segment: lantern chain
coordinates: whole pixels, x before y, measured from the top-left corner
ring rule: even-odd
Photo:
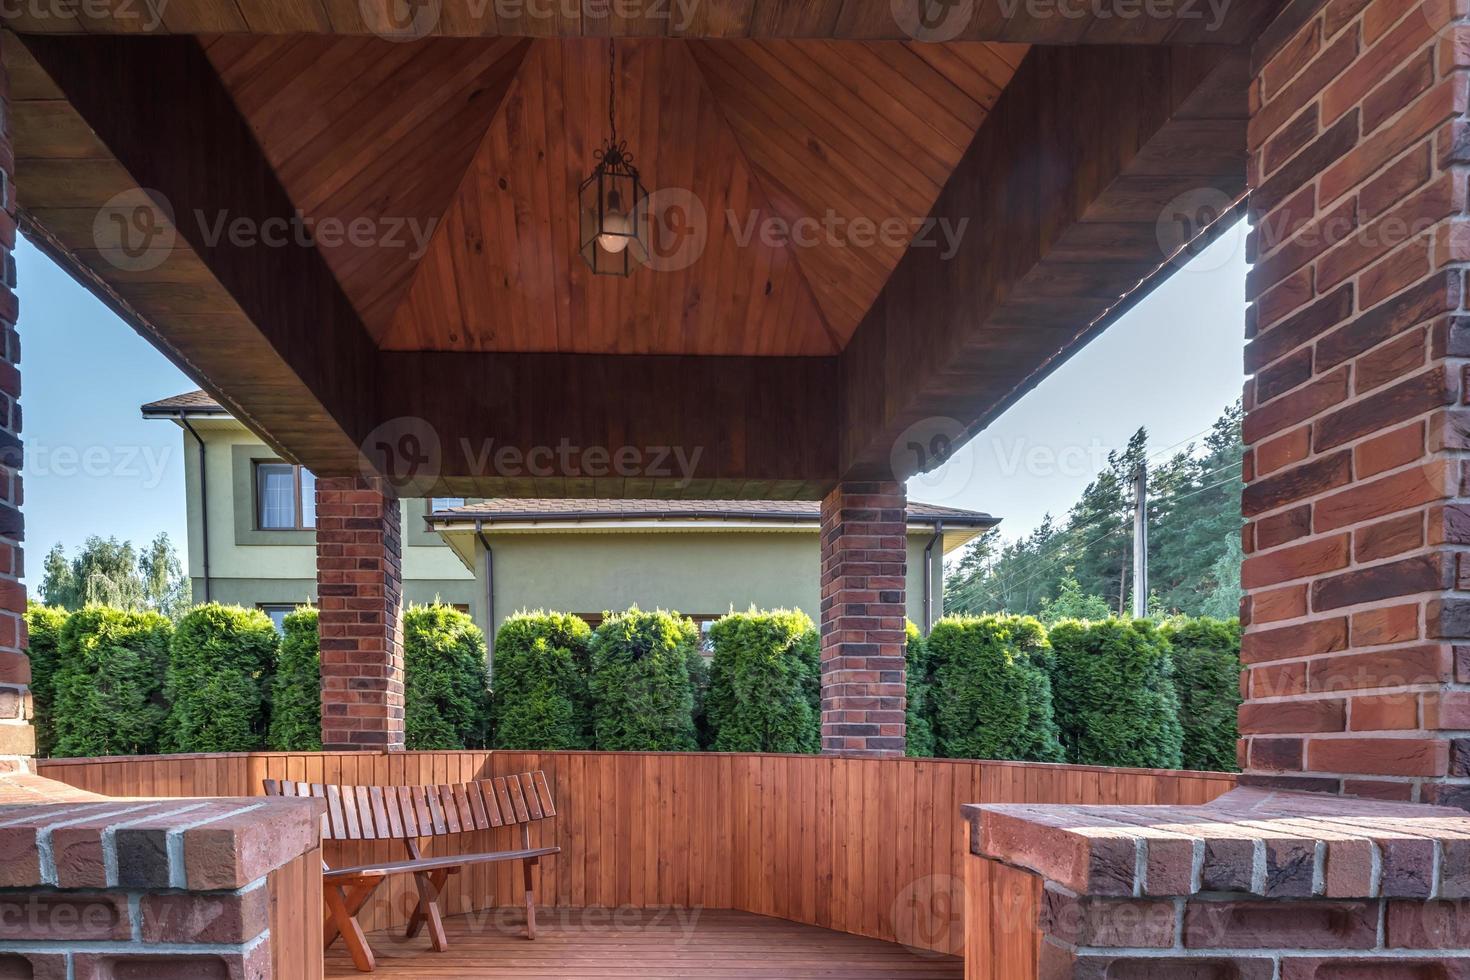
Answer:
[[[613,38],[610,34],[608,43],[609,59],[609,97],[608,104],[611,133],[611,145],[617,145],[617,134],[615,113],[616,69],[616,60],[615,43]]]

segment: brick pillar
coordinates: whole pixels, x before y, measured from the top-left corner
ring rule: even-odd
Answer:
[[[316,484],[317,520],[317,565],[322,687],[322,742],[325,750],[405,749],[400,524],[398,500],[381,481],[351,478],[319,478]]]
[[[1247,781],[1396,800],[1441,801],[1470,807],[1470,466],[1470,408],[1464,408],[1470,341],[1464,282],[1470,244],[1465,195],[1470,132],[1466,114],[1470,29],[1453,17],[1462,0],[1335,1],[1303,14],[1298,4],[1267,32],[1256,53],[1249,134],[1253,232],[1246,350],[1244,540],[1246,702],[1241,710],[1241,758]]]
[[[841,484],[823,501],[821,511],[821,576],[822,740],[824,752],[867,756],[902,755],[905,747],[905,656],[906,499],[902,485],[894,482]]]
[[[24,619],[26,592],[19,580],[23,572],[23,519],[19,508],[22,504],[20,379],[20,345],[16,327],[18,308],[15,261],[12,255],[16,238],[16,195],[13,182],[14,164],[9,128],[9,79],[0,63],[0,203],[0,336],[0,770],[15,767],[17,758],[32,755],[35,749],[34,733],[30,725],[30,675]]]

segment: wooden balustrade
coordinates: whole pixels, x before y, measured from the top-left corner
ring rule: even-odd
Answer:
[[[278,753],[40,761],[42,775],[88,790],[123,797],[260,795],[263,778],[332,783],[402,785],[451,783],[542,768],[553,782],[559,815],[533,832],[536,843],[557,843],[564,852],[540,867],[543,904],[574,908],[701,907],[744,910],[929,949],[957,952],[963,940],[964,857],[969,851],[960,805],[978,802],[1192,804],[1208,802],[1236,785],[1234,777],[1223,774],[1107,769],[977,761],[841,758],[821,756],[565,752],[539,753],[500,751],[378,753]],[[446,913],[470,912],[518,905],[517,869],[492,867],[470,869],[447,888]],[[411,882],[395,880],[363,915],[364,928],[386,928],[405,920],[413,905]],[[329,843],[327,858],[336,866],[398,856],[393,842]],[[503,847],[502,830],[470,835],[480,840],[444,840],[442,849]],[[488,911],[485,926],[493,928],[499,911]]]

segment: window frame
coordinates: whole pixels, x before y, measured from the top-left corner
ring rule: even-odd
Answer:
[[[314,505],[312,509],[314,522],[309,525],[303,523],[303,484],[302,473],[306,468],[278,458],[251,459],[252,501],[252,530],[264,532],[288,532],[299,531],[312,532],[316,530]],[[289,467],[292,478],[293,523],[289,525],[267,526],[264,522],[261,475],[262,467]]]

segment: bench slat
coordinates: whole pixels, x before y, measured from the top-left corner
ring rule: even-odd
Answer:
[[[519,779],[515,776],[507,777],[507,782],[510,792],[511,799],[519,822],[523,823],[528,821],[530,817],[522,791]]]
[[[341,789],[335,785],[328,784],[326,788],[327,798],[333,838],[339,840],[350,839],[341,797]]]
[[[543,814],[533,781],[529,773],[517,775],[516,780],[520,785],[530,819],[535,820],[542,819]]]
[[[437,796],[444,815],[444,820],[448,833],[460,833],[460,828],[457,808],[454,800],[453,791],[450,786],[441,784],[437,788]]]
[[[493,784],[490,780],[479,780],[477,784],[486,809],[486,813],[492,828],[497,828],[503,826],[505,822],[500,812],[499,804],[495,795]]]
[[[472,782],[465,785],[467,796],[471,811],[474,826],[476,830],[486,830],[491,826],[485,808],[485,803],[478,783]]]
[[[367,787],[363,786],[354,786],[359,821],[363,839],[368,840],[373,840],[377,839],[373,821],[373,816]]]
[[[465,785],[457,782],[453,787],[454,798],[459,816],[459,822],[462,830],[467,832],[474,829],[474,818],[467,795]]]
[[[500,807],[501,814],[506,825],[512,825],[518,822],[516,811],[512,803],[506,784],[506,777],[496,777],[493,781],[495,794]]]

